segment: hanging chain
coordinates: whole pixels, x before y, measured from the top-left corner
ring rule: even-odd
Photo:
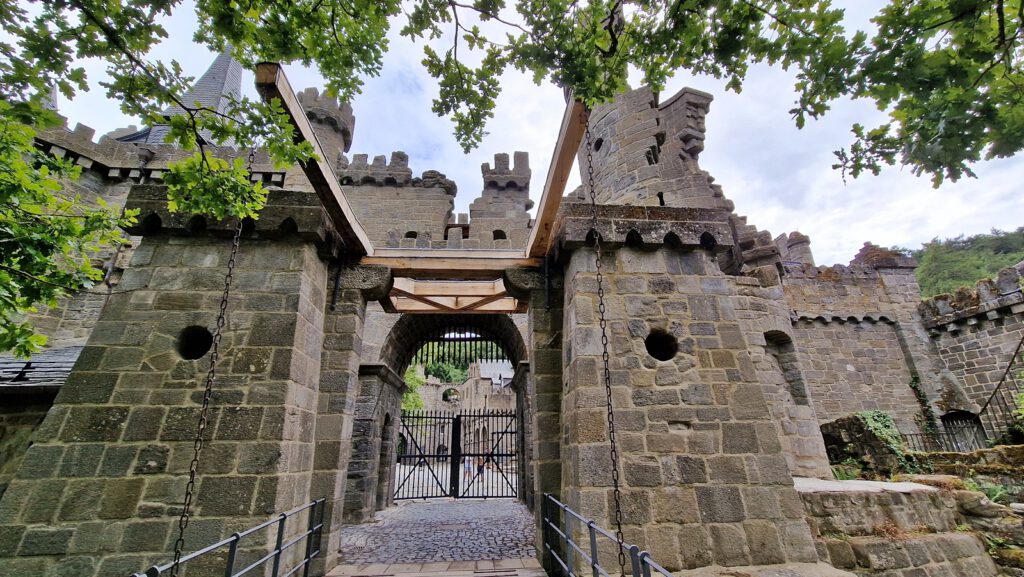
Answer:
[[[592,230],[594,234],[594,245],[596,253],[596,279],[597,283],[599,323],[601,333],[602,355],[602,375],[605,388],[613,490],[615,535],[618,546],[618,561],[620,568],[620,574],[624,576],[626,560],[622,527],[621,497],[619,471],[619,457],[617,448],[610,368],[609,341],[607,333],[606,310],[602,269],[602,252],[601,239],[598,230],[598,214],[594,179],[593,154],[591,143],[591,134],[588,121],[585,131],[586,164],[592,221]]]
[[[200,455],[205,443],[205,432],[208,425],[208,414],[213,388],[216,378],[216,370],[219,357],[219,347],[226,322],[226,314],[237,254],[242,233],[244,220],[239,218],[232,241],[223,290],[212,340],[209,365],[205,381],[205,385],[196,434],[193,446],[193,455],[189,468],[189,476],[185,491],[185,495],[181,513],[178,523],[178,535],[175,545],[170,577],[178,577],[181,566],[181,558],[185,543],[185,533],[190,521],[191,507],[195,492],[195,486]],[[248,172],[251,178],[253,165],[255,161],[255,149],[252,149],[248,157]]]

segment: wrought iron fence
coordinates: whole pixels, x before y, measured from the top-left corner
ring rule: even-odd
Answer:
[[[264,568],[262,575],[269,577],[290,577],[302,570],[303,577],[309,577],[310,561],[320,553],[319,545],[323,527],[325,499],[321,498],[270,519],[258,525],[232,535],[218,542],[181,557],[181,565],[215,553],[224,548],[228,548],[222,574],[226,577],[241,577],[260,567]],[[276,525],[275,546],[270,552],[248,563],[239,559],[239,552],[241,540]],[[282,558],[285,552],[305,539],[305,550],[302,559],[287,564]],[[305,531],[289,536],[288,531],[288,522],[299,517],[304,511],[308,511]],[[154,565],[142,573],[135,573],[130,577],[159,577],[172,568],[173,563],[158,566]],[[245,565],[236,571],[236,564],[240,561]],[[267,563],[272,563],[267,573]],[[285,564],[294,566],[283,568]]]
[[[563,577],[582,577],[588,573],[593,577],[612,577],[613,574],[600,565],[601,539],[613,545],[612,554],[617,555],[614,548],[619,547],[614,534],[575,512],[549,494],[544,494],[542,505],[542,524],[544,548],[558,567],[554,568]],[[630,574],[635,577],[650,577],[655,574],[667,577],[673,577],[672,573],[655,562],[647,551],[642,551],[638,546],[623,543],[622,548],[627,555]],[[582,544],[575,540],[573,534],[586,535],[587,542]],[[557,574],[549,567],[549,574]],[[605,544],[606,555],[608,550]]]
[[[943,431],[934,433],[911,433],[902,435],[908,449],[917,452],[970,452],[986,448],[986,444],[975,435],[956,432]]]

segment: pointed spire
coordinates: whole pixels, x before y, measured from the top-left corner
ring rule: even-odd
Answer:
[[[242,66],[232,55],[230,46],[218,55],[212,64],[187,93],[181,97],[181,102],[187,106],[194,106],[197,102],[200,106],[224,113],[232,99],[237,99],[241,94],[241,80]],[[116,139],[123,142],[162,144],[170,128],[165,124],[158,124]],[[175,104],[161,112],[166,119],[184,112],[185,111]]]

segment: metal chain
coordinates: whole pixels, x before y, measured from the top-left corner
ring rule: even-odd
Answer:
[[[612,391],[606,316],[606,307],[604,299],[604,284],[602,270],[602,252],[601,239],[598,230],[598,214],[594,182],[593,153],[591,142],[591,134],[588,121],[585,131],[586,164],[592,221],[592,230],[594,234],[594,245],[596,253],[596,279],[597,283],[599,323],[601,334],[603,373],[603,380],[605,388],[613,490],[615,535],[618,546],[618,561],[620,568],[620,574],[624,576],[626,560],[622,527],[622,515],[618,452],[617,448]]]
[[[185,543],[185,533],[190,521],[191,507],[195,492],[195,486],[200,455],[205,443],[204,437],[208,422],[209,407],[216,378],[216,370],[220,352],[219,348],[226,319],[226,314],[237,254],[245,220],[239,219],[233,238],[224,282],[224,286],[212,339],[209,365],[205,381],[204,391],[193,449],[193,455],[189,468],[189,476],[185,491],[185,495],[181,513],[178,523],[178,536],[175,544],[173,561],[170,570],[170,577],[178,577],[181,566],[181,558]],[[255,161],[255,149],[251,149],[248,159],[248,172],[251,178],[253,165]]]

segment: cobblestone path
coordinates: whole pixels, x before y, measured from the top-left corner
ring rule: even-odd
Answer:
[[[378,512],[373,522],[345,527],[341,530],[340,556],[342,564],[405,564],[503,559],[523,559],[536,557],[534,542],[534,518],[524,505],[512,499],[464,500],[439,499],[426,501],[403,501],[387,510]]]

